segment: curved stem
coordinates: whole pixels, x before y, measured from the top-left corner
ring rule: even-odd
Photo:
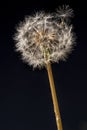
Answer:
[[[58,102],[57,98],[56,91],[54,83],[53,75],[52,72],[51,65],[49,62],[46,66],[48,74],[50,86],[52,97],[54,109],[56,121],[57,127],[58,130],[63,130],[62,125],[60,113],[59,108]]]

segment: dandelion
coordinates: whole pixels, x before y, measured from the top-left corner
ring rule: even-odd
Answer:
[[[35,15],[27,17],[18,27],[17,29],[17,33],[15,34],[16,46],[16,50],[20,52],[24,61],[31,65],[35,68],[37,67],[40,68],[45,66],[47,69],[50,85],[51,92],[53,101],[54,109],[56,120],[58,130],[62,130],[62,124],[59,109],[54,82],[52,73],[51,64],[51,63],[55,62],[59,62],[61,60],[65,60],[67,56],[72,50],[74,43],[74,36],[72,30],[72,25],[68,24],[66,19],[69,19],[72,15],[73,10],[68,7],[70,6],[62,6],[64,7],[60,7],[58,11],[58,8],[57,11],[54,15],[50,13],[40,12],[41,13],[36,13]]]

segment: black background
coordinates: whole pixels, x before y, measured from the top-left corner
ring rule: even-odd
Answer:
[[[45,68],[41,70],[37,69],[33,70],[33,68],[22,62],[20,54],[15,52],[15,41],[13,40],[13,36],[16,30],[15,28],[18,23],[24,19],[25,15],[31,15],[37,11],[42,10],[53,12],[59,5],[66,4],[70,5],[71,9],[72,7],[75,15],[72,21],[77,38],[76,41],[76,45],[72,54],[68,57],[67,62],[62,62],[62,61],[58,64],[52,64],[53,73],[56,87],[57,94],[59,102],[60,109],[63,125],[64,130],[87,130],[87,12],[86,2],[84,0],[80,1],[74,0],[73,1],[67,0],[35,0],[37,1],[31,0],[26,1],[1,1],[0,4],[0,130],[56,130],[56,125],[50,91],[48,78],[47,73]]]

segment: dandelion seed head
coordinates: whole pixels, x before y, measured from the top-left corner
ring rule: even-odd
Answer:
[[[65,21],[63,23],[58,21],[55,16],[56,15],[49,14],[51,13],[48,14],[44,12],[39,12],[41,13],[36,13],[35,15],[27,17],[17,28],[17,33],[15,34],[16,46],[17,51],[21,52],[22,58],[22,59],[30,65],[31,65],[35,68],[36,67],[41,67],[45,66],[48,62],[59,62],[59,60],[63,60],[67,58],[68,53],[70,53],[73,47],[74,41],[74,39],[72,29],[72,25],[68,25]],[[68,16],[69,16],[71,11],[69,8],[69,10],[64,12],[64,16],[65,14]],[[58,13],[61,14],[63,13],[62,9],[60,9]],[[68,8],[67,6],[66,9]]]

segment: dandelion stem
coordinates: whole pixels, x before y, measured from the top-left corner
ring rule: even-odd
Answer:
[[[63,130],[62,125],[61,117],[60,114],[58,102],[57,98],[56,91],[55,87],[54,82],[52,71],[51,65],[49,62],[46,66],[48,74],[50,85],[51,92],[52,96],[53,103],[55,115],[57,127],[58,130]]]

